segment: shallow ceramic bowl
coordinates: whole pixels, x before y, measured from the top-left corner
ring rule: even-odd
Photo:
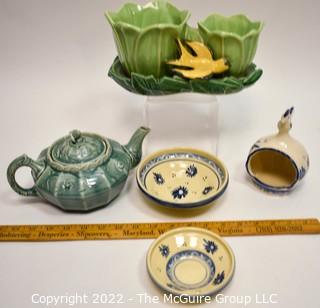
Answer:
[[[223,289],[231,281],[235,267],[235,260],[234,255],[230,247],[220,236],[205,229],[188,227],[171,230],[165,233],[152,243],[147,255],[147,269],[150,276],[157,285],[166,292],[185,297],[211,296]]]
[[[252,62],[256,52],[259,36],[264,24],[259,21],[251,21],[244,15],[236,15],[229,17],[222,16],[217,14],[213,14],[198,23],[199,31],[204,43],[213,51],[214,58],[226,58],[230,65],[230,74],[237,76],[244,74],[248,67]]]
[[[176,208],[192,208],[206,205],[220,197],[224,192],[228,184],[228,173],[226,168],[222,162],[214,156],[203,151],[187,148],[175,148],[156,152],[145,159],[139,166],[137,170],[137,183],[142,192],[151,199],[164,206]]]
[[[178,49],[175,39],[184,37],[186,31],[187,21],[190,15],[188,11],[181,11],[166,1],[156,1],[142,6],[131,3],[127,3],[117,12],[106,12],[105,15],[112,28],[117,49],[120,61],[127,73],[135,72],[144,75],[152,75],[158,78],[165,75],[166,62],[177,57]]]

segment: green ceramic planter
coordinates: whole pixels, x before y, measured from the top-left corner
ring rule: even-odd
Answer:
[[[190,80],[177,76],[167,76],[157,79],[153,76],[145,76],[141,74],[133,73],[129,76],[126,75],[118,57],[117,57],[109,70],[108,75],[116,81],[121,86],[125,89],[133,93],[151,96],[167,95],[185,92],[189,92],[209,94],[229,94],[238,92],[254,84],[262,75],[263,71],[255,66],[253,63],[249,66],[243,76],[239,77],[231,76],[226,76],[221,78],[199,79]]]
[[[229,17],[222,16],[217,14],[213,14],[198,23],[199,31],[205,44],[212,49],[215,58],[225,57],[229,62],[230,66],[230,74],[236,76],[243,75],[252,62],[256,52],[259,36],[264,24],[259,21],[251,21],[244,15],[236,15]]]
[[[106,12],[105,15],[112,28],[117,49],[120,61],[125,70],[129,74],[133,72],[145,75],[152,75],[158,78],[166,75],[166,67],[165,62],[177,57],[178,53],[178,48],[176,42],[176,38],[184,38],[186,30],[187,23],[190,13],[184,9],[182,12],[166,1],[157,0],[144,6],[130,3],[125,4],[118,12]]]

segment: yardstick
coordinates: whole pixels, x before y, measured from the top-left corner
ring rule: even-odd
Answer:
[[[318,219],[313,218],[309,219],[262,220],[222,221],[178,222],[150,223],[89,224],[39,225],[0,225],[0,242],[45,241],[66,241],[89,240],[103,240],[148,239],[155,238],[159,236],[163,233],[173,228],[190,226],[204,228],[208,229],[223,236],[239,236],[262,235],[301,234],[320,234],[320,223]]]

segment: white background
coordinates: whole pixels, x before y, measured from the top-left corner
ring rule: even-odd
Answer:
[[[136,128],[142,124],[143,97],[126,92],[106,75],[116,53],[111,30],[103,15],[105,10],[117,10],[124,1],[0,0],[0,194],[0,224],[88,223],[252,219],[319,217],[320,139],[319,50],[320,44],[319,1],[190,1],[174,0],[175,5],[192,11],[191,23],[204,18],[212,11],[228,15],[243,12],[252,18],[266,21],[255,60],[265,73],[256,85],[238,94],[220,97],[220,157],[226,164],[230,173],[230,184],[225,196],[208,209],[182,213],[163,209],[147,204],[139,193],[132,173],[121,196],[108,207],[89,214],[67,214],[38,199],[19,196],[11,190],[6,180],[6,169],[11,160],[24,152],[35,159],[42,149],[74,128],[99,133],[125,143]],[[145,254],[152,240],[65,242],[49,243],[0,243],[0,308],[44,307],[31,302],[31,294],[52,295],[107,293],[122,293],[125,299],[144,292],[153,296],[163,296],[150,280],[145,269]],[[319,307],[320,236],[286,236],[227,238],[235,253],[237,265],[234,279],[224,291],[224,295],[248,295],[277,293],[278,307]],[[275,131],[276,123],[283,112],[292,105],[296,106],[292,134],[304,143],[310,155],[311,167],[303,183],[289,195],[277,196],[266,194],[256,189],[245,176],[244,164],[249,148],[257,138]],[[19,172],[20,183],[31,185],[30,172]],[[248,307],[261,307],[253,303]],[[131,305],[139,306],[138,300]],[[59,307],[68,307],[60,303]],[[229,307],[242,305],[224,305]]]

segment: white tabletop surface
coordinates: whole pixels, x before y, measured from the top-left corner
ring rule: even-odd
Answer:
[[[227,165],[230,175],[230,184],[225,195],[210,208],[184,213],[161,209],[146,203],[138,190],[132,173],[121,196],[108,207],[88,214],[68,214],[38,199],[22,197],[12,191],[6,180],[6,169],[11,160],[24,152],[35,159],[42,149],[74,128],[99,133],[125,143],[135,129],[142,124],[144,97],[127,92],[106,75],[116,53],[111,30],[103,15],[105,10],[116,10],[124,1],[0,0],[0,132],[1,136],[0,167],[0,224],[106,223],[168,221],[263,219],[312,217],[320,217],[319,193],[320,173],[320,130],[319,59],[320,37],[319,14],[320,6],[318,1],[208,1],[174,0],[175,5],[192,11],[191,23],[203,18],[213,11],[228,15],[243,12],[252,18],[265,21],[255,61],[265,72],[256,85],[240,93],[221,97],[219,124],[220,129],[219,156]],[[62,242],[42,243],[0,243],[0,308],[47,307],[38,301],[56,297],[58,301],[49,307],[72,307],[72,296],[89,297],[89,304],[76,303],[74,307],[102,307],[106,304],[92,304],[94,294],[100,296],[117,294],[133,307],[139,307],[147,297],[138,294],[159,297],[160,303],[154,305],[159,307],[171,305],[163,302],[162,292],[153,285],[146,272],[145,257],[152,240]],[[247,296],[247,307],[319,307],[320,237],[313,235],[300,236],[287,236],[226,238],[236,256],[237,268],[232,282],[223,292],[225,303],[216,303],[217,307],[244,307],[240,300]],[[291,105],[295,106],[292,134],[304,143],[310,155],[311,167],[303,183],[289,195],[277,196],[263,193],[251,184],[245,176],[244,164],[250,146],[259,137],[274,132],[279,116]],[[19,181],[27,186],[33,184],[27,169],[19,174]],[[261,304],[263,297],[266,302],[271,298],[276,304]],[[231,302],[238,295],[238,303]]]

